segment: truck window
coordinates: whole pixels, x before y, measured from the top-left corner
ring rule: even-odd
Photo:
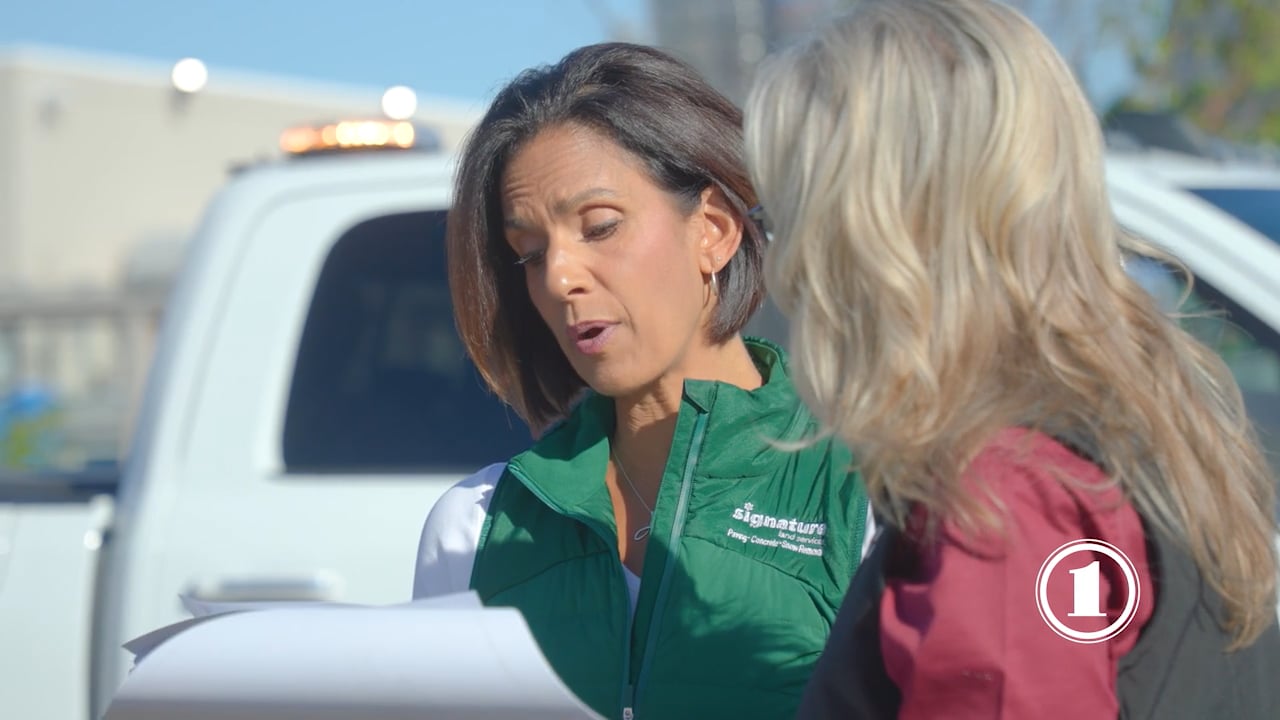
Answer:
[[[456,333],[447,284],[443,236],[444,212],[414,212],[374,218],[348,229],[334,245],[321,270],[300,341],[283,430],[283,460],[289,473],[472,471],[492,462],[503,461],[531,444],[530,432],[517,416],[488,391],[468,358]]]
[[[1215,188],[1197,189],[1191,188],[1190,192],[1209,202],[1248,225],[1261,234],[1280,244],[1280,189],[1268,188]]]
[[[1181,275],[1164,265],[1148,259],[1133,259],[1127,264],[1130,274],[1152,294],[1166,312],[1179,314],[1183,328],[1221,356],[1239,384],[1249,412],[1268,452],[1273,471],[1280,471],[1280,333],[1266,325],[1214,287],[1198,279],[1193,284],[1194,290],[1180,307],[1178,303],[1187,288]]]

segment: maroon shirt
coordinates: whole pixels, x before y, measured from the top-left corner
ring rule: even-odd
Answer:
[[[900,718],[1100,718],[1117,716],[1116,676],[1119,658],[1132,648],[1153,611],[1155,599],[1143,527],[1137,513],[1099,468],[1043,434],[1010,428],[998,434],[969,466],[963,482],[975,492],[991,491],[1005,510],[1003,531],[966,535],[947,522],[932,544],[920,547],[912,562],[890,566],[880,606],[881,648],[888,673],[903,694]],[[1141,593],[1134,618],[1118,636],[1093,644],[1074,643],[1055,633],[1041,616],[1036,601],[1036,579],[1045,560],[1065,543],[1083,539],[1103,540],[1119,548],[1135,565]],[[1072,581],[1063,571],[1099,560],[1102,618],[1087,618],[1094,626],[1083,628],[1079,618],[1067,622],[1075,629],[1102,629],[1121,615],[1128,591],[1116,564],[1088,551],[1065,560],[1048,589],[1051,607],[1071,609],[1074,596]]]

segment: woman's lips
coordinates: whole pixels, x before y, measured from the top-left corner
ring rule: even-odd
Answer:
[[[580,323],[570,327],[570,336],[577,350],[585,355],[597,355],[603,351],[617,324],[604,322]]]

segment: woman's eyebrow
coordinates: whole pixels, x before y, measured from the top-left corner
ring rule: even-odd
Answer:
[[[595,199],[599,197],[616,197],[617,193],[611,189],[604,187],[592,187],[579,192],[565,199],[560,200],[555,203],[551,209],[558,214],[566,214],[570,212],[577,206],[589,200]]]
[[[617,197],[618,193],[611,189],[603,187],[592,187],[579,192],[569,197],[555,202],[552,206],[553,212],[558,215],[568,214],[577,206],[587,201],[601,197]],[[532,229],[529,224],[516,217],[504,217],[503,225],[505,229],[522,230],[528,230]]]

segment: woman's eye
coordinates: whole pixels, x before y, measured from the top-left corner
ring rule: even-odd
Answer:
[[[584,237],[589,240],[601,240],[613,234],[619,224],[618,219],[596,224],[589,227],[584,231]]]
[[[521,266],[531,265],[535,266],[540,264],[545,256],[545,250],[537,250],[518,257],[515,264]]]

